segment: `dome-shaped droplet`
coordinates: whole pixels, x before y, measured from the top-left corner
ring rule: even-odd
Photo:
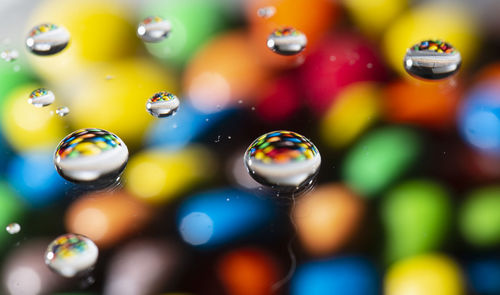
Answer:
[[[97,183],[105,183],[115,181],[120,175],[127,164],[129,152],[124,142],[117,136],[105,130],[99,129],[81,129],[71,133],[62,140],[59,144],[54,155],[54,163],[59,174],[64,178],[72,182]]]
[[[167,117],[173,115],[178,110],[180,102],[176,95],[163,91],[155,94],[150,98],[148,100],[146,106],[147,111],[152,115],[159,118],[163,117]]]
[[[10,223],[10,224],[6,226],[6,231],[10,234],[16,234],[20,232],[21,230],[21,226],[17,223]]]
[[[67,106],[63,106],[56,109],[56,114],[60,116],[61,117],[63,117],[69,114],[70,111],[68,107]]]
[[[37,55],[52,55],[57,53],[61,51],[66,48],[69,42],[70,36],[69,32],[63,27],[60,27],[53,24],[42,24],[33,28],[30,32],[26,40],[26,45],[29,50],[33,53]]]
[[[28,100],[28,103],[31,104],[36,107],[44,107],[50,105],[54,102],[55,98],[55,96],[53,92],[52,91],[45,88],[38,88],[31,93]]]
[[[292,55],[297,54],[304,50],[307,43],[307,39],[305,35],[301,32],[290,27],[286,27],[286,28],[274,30],[269,36],[267,42],[268,48],[277,53],[283,55]]]
[[[416,44],[407,50],[404,60],[404,66],[407,72],[411,75],[418,78],[433,80],[446,78],[454,74],[459,70],[461,63],[461,54],[451,45],[441,40],[427,40]]]
[[[163,18],[156,16],[150,16],[145,19],[139,23],[137,30],[137,34],[143,41],[148,42],[159,42],[165,39],[169,34],[171,30],[171,23]]]
[[[252,177],[261,184],[272,187],[279,190],[293,190],[300,189],[308,185],[318,172],[321,162],[320,154],[314,144],[302,135],[289,131],[274,131],[265,134],[256,139],[249,147],[246,152],[244,158],[246,167]]]
[[[92,269],[98,258],[98,249],[92,240],[82,235],[69,233],[71,234],[65,234],[58,237],[50,243],[45,253],[45,264],[57,273],[65,277],[73,277],[78,274],[85,273]]]

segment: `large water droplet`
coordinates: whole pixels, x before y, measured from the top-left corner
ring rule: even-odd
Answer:
[[[440,40],[426,40],[414,45],[408,49],[404,59],[404,66],[407,72],[411,75],[418,78],[433,80],[446,78],[454,74],[458,71],[461,64],[461,54],[450,44]]]
[[[55,96],[53,92],[52,91],[45,88],[38,88],[31,93],[28,100],[28,103],[31,104],[36,107],[44,107],[50,105],[54,102],[55,98]]]
[[[95,183],[95,184],[113,182],[120,176],[127,163],[129,153],[126,145],[119,137],[105,130],[99,129],[81,129],[73,132],[64,138],[59,144],[54,155],[54,162],[58,173],[67,180],[72,182]]]
[[[57,53],[61,51],[66,48],[69,42],[70,36],[69,32],[63,27],[60,27],[53,24],[42,24],[33,28],[30,32],[26,40],[26,45],[31,52],[37,55],[52,55]]]
[[[70,110],[67,106],[63,106],[56,109],[56,114],[60,116],[61,117],[63,117],[69,114]]]
[[[90,270],[96,262],[98,257],[98,249],[92,240],[82,235],[76,234],[65,234],[58,237],[50,243],[45,253],[45,263],[55,272],[65,277],[74,277],[75,275],[84,273]]]
[[[273,6],[268,6],[260,8],[259,8],[257,12],[257,15],[262,18],[267,19],[273,16],[276,12],[276,8]]]
[[[155,94],[150,98],[148,100],[146,106],[147,111],[152,115],[159,118],[164,117],[168,117],[176,113],[179,107],[180,102],[176,95],[163,91]]]
[[[19,56],[17,50],[13,50],[5,49],[7,50],[3,50],[0,54],[0,58],[7,62],[15,61]]]
[[[10,223],[10,224],[6,226],[6,231],[10,234],[16,234],[20,232],[21,228],[21,226],[17,223]]]
[[[137,34],[143,41],[148,42],[159,42],[165,39],[169,34],[171,30],[171,26],[170,22],[158,16],[150,16],[145,19],[139,23],[137,30]]]
[[[320,153],[311,141],[299,134],[289,131],[274,131],[265,134],[256,139],[248,148],[244,156],[244,161],[249,174],[258,182],[264,185],[269,186],[277,190],[288,191],[300,190],[309,185],[311,181],[318,173],[321,162]]]
[[[305,35],[301,32],[290,27],[286,27],[286,28],[274,30],[269,36],[267,42],[268,48],[277,53],[283,55],[292,55],[297,54],[304,50],[307,43],[307,39]]]

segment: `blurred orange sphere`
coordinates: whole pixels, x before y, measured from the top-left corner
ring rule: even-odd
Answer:
[[[84,235],[90,238],[100,247],[106,248],[112,246],[124,238],[138,231],[145,225],[152,215],[152,210],[132,197],[124,191],[116,191],[114,192],[94,192],[81,197],[70,205],[66,213],[65,220],[65,225],[68,232],[76,233]]]
[[[272,285],[279,280],[279,272],[276,263],[270,254],[268,254],[261,250],[248,248],[244,249],[235,250],[226,254],[220,259],[217,270],[218,275],[224,286],[228,294],[233,295],[256,295],[254,294],[264,295],[273,293]]]
[[[299,198],[295,207],[292,211],[292,218],[296,227],[297,233],[300,240],[305,249],[311,254],[316,255],[325,255],[333,252],[345,245],[348,240],[352,237],[361,221],[364,210],[364,204],[362,200],[345,186],[338,184],[328,184],[319,187]]]

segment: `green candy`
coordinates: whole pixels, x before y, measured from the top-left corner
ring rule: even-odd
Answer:
[[[400,127],[387,127],[377,130],[367,135],[349,152],[344,163],[342,173],[345,182],[361,195],[365,197],[370,197],[380,192],[392,182],[402,175],[417,158],[420,153],[422,144],[420,137],[412,130]]]
[[[224,13],[221,1],[207,0],[161,1],[157,0],[146,6],[141,13],[142,19],[138,20],[138,23],[149,16],[159,16],[171,23],[171,31],[166,39],[158,43],[145,43],[147,50],[153,55],[171,64],[178,66],[183,66],[186,61],[192,56],[199,47],[224,27],[225,23]]]
[[[0,182],[0,246],[2,249],[5,245],[5,242],[9,239],[11,235],[6,231],[5,227],[9,224],[15,222],[20,222],[20,218],[23,211],[23,206],[22,204],[5,182]]]
[[[434,182],[426,180],[414,180],[404,182],[388,192],[382,201],[381,208],[381,217],[383,226],[385,231],[386,241],[385,255],[387,260],[391,262],[401,258],[433,250],[437,250],[445,239],[450,227],[452,215],[452,206],[449,194],[442,186]]]
[[[467,199],[463,204],[459,213],[459,226],[462,234],[466,241],[473,245],[480,247],[490,247],[500,244],[500,186],[492,186],[490,187],[482,188],[474,191],[469,194]]]

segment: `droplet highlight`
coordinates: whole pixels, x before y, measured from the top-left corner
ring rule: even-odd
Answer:
[[[70,39],[70,35],[68,31],[63,27],[58,26],[53,24],[43,24],[36,26],[31,30],[26,39],[26,45],[30,52],[34,54],[43,56],[52,55],[58,53],[66,48],[68,44]]]
[[[413,46],[407,50],[404,60],[404,66],[406,71],[411,75],[417,78],[429,80],[434,80],[446,78],[454,74],[459,70],[461,63],[461,54],[451,45],[441,40],[425,40]]]
[[[69,233],[59,236],[49,244],[45,254],[45,264],[51,269],[60,275],[66,277],[73,277],[79,274],[86,273],[92,269],[98,258],[98,249],[92,240],[82,235]]]
[[[171,23],[168,21],[158,16],[150,16],[145,19],[139,23],[137,30],[137,34],[142,40],[146,42],[150,42],[154,43],[162,41],[167,38],[171,31]]]
[[[321,162],[321,157],[319,151],[312,142],[303,136],[297,133],[289,131],[274,131],[265,134],[256,139],[248,148],[244,156],[245,165],[251,177],[261,184],[271,187],[279,191],[291,191],[300,190],[308,186],[318,173]]]
[[[167,92],[163,91],[154,94],[151,98],[149,98],[146,104],[146,110],[152,115],[159,118],[168,117],[174,115],[177,111],[179,107],[180,103],[179,99],[174,94]]]
[[[98,184],[116,181],[123,171],[127,163],[129,154],[128,149],[124,142],[116,135],[105,130],[99,129],[81,129],[73,132],[64,138],[59,144],[54,155],[54,162],[57,172],[64,178],[69,181],[77,183],[93,183]]]
[[[6,226],[6,231],[10,234],[16,234],[20,232],[21,230],[21,226],[17,223],[10,223],[10,224]]]
[[[272,51],[281,55],[294,55],[302,52],[307,44],[307,39],[305,35],[301,32],[291,27],[285,27],[287,28],[278,29],[274,30],[269,36],[267,40],[267,47],[272,50]]]
[[[45,88],[38,88],[31,93],[28,99],[28,103],[31,104],[36,107],[43,107],[51,105],[54,101],[55,100],[55,96],[53,92],[52,91]]]

